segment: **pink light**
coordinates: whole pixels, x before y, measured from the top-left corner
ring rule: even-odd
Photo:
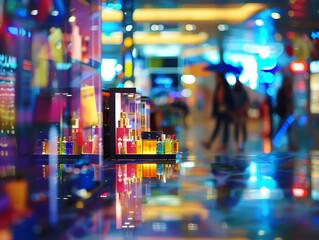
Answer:
[[[305,196],[305,190],[303,189],[297,188],[293,188],[293,195],[296,197],[301,197]]]
[[[304,61],[294,61],[292,62],[291,62],[289,67],[291,71],[291,72],[296,73],[301,73],[306,72],[307,68],[307,63]]]

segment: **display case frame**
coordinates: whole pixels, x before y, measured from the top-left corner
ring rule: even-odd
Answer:
[[[145,162],[155,162],[172,163],[176,163],[176,154],[155,154],[133,153],[120,154],[116,152],[117,146],[116,127],[117,125],[116,116],[119,115],[118,108],[116,100],[116,94],[135,94],[142,98],[141,94],[137,92],[136,88],[111,88],[108,90],[109,94],[109,105],[108,109],[109,113],[108,112],[109,119],[103,119],[104,122],[109,122],[109,129],[103,129],[104,133],[104,137],[107,136],[109,137],[109,141],[104,140],[104,157],[106,161],[111,161],[111,162],[115,161],[118,163],[138,162],[142,163]],[[135,134],[141,137],[140,129],[136,129]],[[107,145],[106,142],[110,142]]]

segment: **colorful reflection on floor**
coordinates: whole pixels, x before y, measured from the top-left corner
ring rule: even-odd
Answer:
[[[102,184],[102,190],[86,205],[82,215],[60,211],[59,218],[68,222],[69,228],[58,227],[61,231],[53,237],[49,234],[42,236],[48,239],[142,239],[283,239],[318,239],[319,235],[318,225],[319,221],[319,183],[316,171],[319,163],[319,156],[315,155],[306,156],[286,153],[207,156],[196,160],[194,156],[185,154],[179,164],[137,164],[107,165],[102,168],[105,180]]]

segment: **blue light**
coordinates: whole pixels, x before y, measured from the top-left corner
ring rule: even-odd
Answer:
[[[13,35],[18,35],[18,31],[19,32],[17,27],[9,26],[7,28],[8,32],[12,34]]]
[[[122,83],[118,83],[116,86],[116,88],[124,88],[124,84]]]
[[[169,77],[158,77],[154,79],[154,83],[156,83],[158,85],[162,85],[166,88],[171,88],[173,83],[173,79]]]
[[[319,37],[319,31],[315,31],[317,32],[312,32],[311,34],[311,38],[314,39],[318,39]]]
[[[219,52],[215,50],[216,51],[212,50],[214,51],[208,51],[203,54],[204,59],[208,61],[213,64],[218,64],[220,61],[220,56]]]
[[[274,96],[275,95],[275,91],[273,87],[269,87],[267,90],[267,94],[270,96]]]
[[[300,117],[299,115],[298,122],[299,126],[302,126],[307,124],[308,120],[308,116],[306,115],[301,115]]]
[[[25,29],[20,28],[22,29],[20,29],[20,34],[21,36],[25,36],[26,34],[26,33]]]
[[[275,79],[275,76],[271,73],[265,73],[264,72],[263,77],[264,82],[269,83],[273,83]]]
[[[16,9],[16,14],[21,17],[26,17],[27,15],[27,10],[25,9],[18,9],[17,11]]]
[[[115,4],[114,5],[114,9],[119,10],[120,10],[122,9],[122,5],[119,3]]]
[[[294,114],[290,115],[284,123],[280,130],[278,132],[274,137],[273,139],[273,143],[276,147],[280,146],[280,141],[281,143],[280,139],[287,131],[290,125],[293,123],[294,119],[294,115],[292,115]]]

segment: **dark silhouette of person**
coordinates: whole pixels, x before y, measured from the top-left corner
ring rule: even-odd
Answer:
[[[282,85],[279,89],[277,93],[276,101],[277,105],[277,114],[279,115],[280,119],[278,127],[274,136],[275,137],[283,127],[284,126],[288,127],[287,128],[288,146],[289,150],[291,150],[295,149],[295,146],[294,146],[292,141],[291,124],[287,123],[288,118],[293,115],[293,84],[291,78],[285,76],[283,80]]]
[[[234,106],[232,94],[231,89],[225,77],[224,73],[218,72],[216,79],[216,86],[213,99],[213,104],[212,115],[216,120],[215,128],[211,135],[210,139],[206,142],[204,141],[200,142],[205,149],[209,149],[211,145],[216,138],[222,127],[223,127],[223,132],[222,145],[220,149],[223,152],[227,151],[227,148],[229,136],[229,127],[231,120],[231,114],[233,111],[233,106]]]
[[[244,88],[242,83],[237,79],[235,85],[233,89],[234,111],[233,124],[234,122],[234,135],[236,143],[237,151],[242,151],[244,150],[244,146],[247,139],[247,113],[249,106],[249,99],[247,91]],[[240,139],[240,133],[242,134],[241,138],[241,142]]]

